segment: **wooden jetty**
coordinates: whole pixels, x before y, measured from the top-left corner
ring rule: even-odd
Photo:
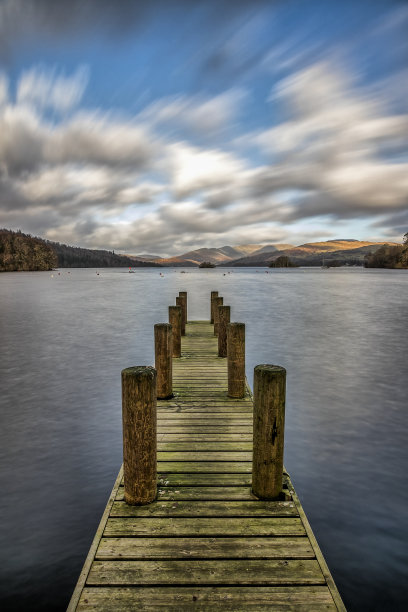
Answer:
[[[243,398],[228,397],[228,360],[218,356],[218,340],[209,321],[189,321],[181,345],[181,357],[173,359],[173,398],[157,400],[157,498],[147,505],[129,505],[124,501],[123,468],[119,473],[69,606],[68,611],[109,610],[214,610],[331,611],[346,610],[287,473],[283,470],[282,492],[274,501],[260,499],[252,493],[253,409],[254,399],[247,385]]]

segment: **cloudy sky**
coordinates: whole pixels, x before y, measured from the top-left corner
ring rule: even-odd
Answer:
[[[172,255],[203,246],[287,242],[298,244],[313,240],[341,238],[401,240],[408,227],[408,3],[401,0],[278,1],[246,0],[156,0],[112,2],[108,0],[0,0],[0,226],[79,246],[113,249],[118,252]]]

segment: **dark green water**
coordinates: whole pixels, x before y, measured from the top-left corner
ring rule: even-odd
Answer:
[[[84,269],[46,273],[10,273],[0,275],[0,393],[1,522],[0,605],[3,610],[65,610],[121,463],[120,371],[125,367],[153,363],[153,323],[167,321],[167,308],[181,289],[188,291],[189,319],[208,319],[210,290],[218,290],[231,307],[232,320],[246,322],[247,374],[251,384],[253,368],[259,362],[286,366],[288,373],[285,462],[348,610],[355,611],[399,611],[407,608],[407,428],[408,364],[407,336],[408,272],[352,269],[246,270],[178,270],[142,270],[130,275],[123,269]]]

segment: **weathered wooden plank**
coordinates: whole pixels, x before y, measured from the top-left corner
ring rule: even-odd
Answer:
[[[158,417],[160,418],[162,414],[167,414],[168,419],[177,414],[196,414],[200,413],[204,416],[219,414],[224,416],[224,418],[232,414],[252,416],[252,409],[248,406],[234,406],[220,405],[222,406],[184,403],[178,403],[180,404],[166,406],[166,413],[159,409],[158,412]]]
[[[213,451],[219,454],[223,453],[224,458],[224,451],[236,451],[234,452],[252,451],[252,444],[250,441],[242,442],[229,442],[231,441],[223,442],[217,441],[209,442],[205,441],[197,442],[158,442],[158,451],[168,451],[166,452],[174,451],[178,452],[193,451],[203,452],[206,451]]]
[[[176,365],[173,364],[173,381],[179,381],[183,382],[187,384],[190,381],[192,381],[200,383],[204,381],[217,382],[221,381],[225,381],[227,376],[227,367],[221,369],[219,368],[216,369],[212,368],[207,371],[205,370],[200,370],[198,367],[196,370],[188,368],[188,373],[187,368],[184,364],[183,368],[178,369]]]
[[[187,536],[192,537],[197,536],[201,537],[234,536],[300,536],[305,535],[305,530],[299,518],[242,517],[222,518],[218,517],[206,518],[199,517],[195,518],[182,518],[176,517],[169,520],[165,518],[130,518],[109,518],[104,532],[104,537],[130,537],[134,536],[157,537]]]
[[[115,501],[110,512],[110,517],[189,517],[275,517],[298,516],[298,512],[293,502],[289,501],[271,501],[273,502],[259,501],[258,503],[242,501],[203,501],[199,504],[195,501],[165,501],[159,500],[147,505],[139,506],[131,506],[122,501]]]
[[[235,452],[231,451],[225,451],[221,452],[215,451],[201,450],[203,451],[183,451],[179,452],[175,451],[161,451],[157,453],[157,457],[158,461],[177,461],[184,462],[207,461],[220,461],[224,462],[226,461],[233,462],[252,461],[252,452],[239,451]]]
[[[246,432],[245,433],[239,432],[237,433],[228,431],[227,433],[200,431],[195,433],[165,432],[158,433],[158,442],[163,442],[190,441],[194,443],[215,442],[219,441],[219,443],[232,441],[243,442],[247,442],[252,440],[252,432]]]
[[[157,400],[157,405],[159,410],[161,410],[167,406],[171,406],[175,405],[178,406],[187,404],[191,404],[193,406],[240,406],[247,407],[252,409],[252,404],[251,402],[241,398],[228,400],[224,398],[218,400],[213,398],[210,402],[207,398],[199,400],[184,398],[181,400],[174,397],[165,402],[162,400]]]
[[[210,486],[251,486],[251,473],[178,473],[164,472],[161,470],[158,476],[158,483],[162,486],[174,486],[178,487],[187,486]]]
[[[102,538],[95,558],[99,560],[122,559],[169,559],[182,558],[207,559],[211,558],[248,559],[252,558],[273,559],[303,559],[314,558],[314,552],[307,537],[287,538],[260,537],[248,538],[184,538]]]
[[[86,587],[83,592],[78,608],[80,612],[96,611],[101,612],[122,612],[168,610],[187,612],[195,611],[204,612],[219,610],[226,612],[245,612],[255,610],[259,612],[267,611],[280,612],[332,612],[336,610],[328,588],[324,586],[305,586],[300,586],[212,587],[195,586],[191,587],[180,586],[154,587]]]
[[[158,427],[158,434],[167,433],[176,433],[185,434],[189,433],[194,434],[210,433],[227,434],[232,433],[236,434],[240,433],[245,434],[251,433],[252,427],[250,430],[248,426],[236,425],[232,426],[224,425],[217,425],[212,426],[208,425],[186,425],[182,426],[160,425]]]
[[[216,413],[215,414],[209,413],[210,414],[200,413],[190,413],[186,414],[181,412],[176,414],[159,412],[157,416],[158,425],[164,424],[167,422],[177,426],[177,424],[184,425],[190,423],[195,425],[202,424],[206,425],[209,423],[239,425],[248,425],[252,426],[252,415],[247,416],[242,414],[238,415],[228,415]]]
[[[192,487],[183,486],[181,487],[158,487],[158,499],[163,500],[188,501],[192,500],[201,501],[221,500],[230,501],[238,500],[245,501],[259,501],[253,494],[250,487],[237,486],[233,487],[224,486]],[[116,497],[116,501],[124,501],[124,496],[123,487],[119,487]]]
[[[229,403],[225,398],[220,400],[215,398],[214,402],[207,394],[206,399],[190,396],[186,399],[177,395],[166,405],[158,406],[158,416],[161,414],[174,413],[174,408],[180,408],[185,409],[189,407],[194,408],[200,408],[204,415],[208,412],[208,409],[213,409],[215,413],[226,411],[230,412],[231,416],[235,413],[229,409],[233,408],[246,410],[248,414],[252,414],[252,406],[248,403],[243,403],[234,405]]]
[[[158,461],[158,472],[184,473],[250,473],[252,465],[251,461],[243,462],[238,461],[234,462],[220,461],[197,461],[193,462],[183,461]]]
[[[256,585],[287,584],[325,584],[318,562],[314,560],[260,560],[256,559],[234,560],[189,560],[179,560],[140,561],[132,560],[110,561],[94,561],[88,578],[87,585],[127,585],[138,584],[142,585],[157,584],[181,585],[202,584]]]

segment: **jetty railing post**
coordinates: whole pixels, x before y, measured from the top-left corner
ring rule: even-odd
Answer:
[[[122,382],[123,451],[124,462],[124,498],[126,503],[132,505],[141,505],[150,503],[156,498],[157,488],[157,411],[156,388],[157,377],[156,370],[149,366],[137,366],[124,369],[121,374]]]
[[[185,291],[180,291],[178,296],[184,298],[184,305],[183,303],[184,313],[185,323],[189,322],[188,321],[187,304],[187,292]]]
[[[228,396],[234,398],[241,398],[245,396],[245,324],[234,322],[227,324],[227,356],[228,378]]]
[[[214,300],[217,296],[218,298],[218,291],[211,291],[211,296],[210,321],[212,325],[214,322]]]
[[[282,491],[284,442],[285,401],[286,387],[286,372],[285,368],[273,365],[264,364],[255,366],[254,373],[254,401],[253,424],[253,452],[252,475],[252,491],[258,498],[267,499],[277,499]]]
[[[172,326],[167,323],[154,324],[155,354],[155,365],[157,372],[157,399],[166,399],[172,397]]]
[[[180,296],[176,297],[176,305],[181,307],[181,336],[185,336],[186,318],[186,310],[184,306],[185,302],[185,297],[183,296]]]
[[[173,345],[172,356],[178,359],[181,355],[181,316],[182,318],[181,306],[169,306],[169,322],[172,327],[172,339]]]
[[[218,357],[227,357],[227,326],[230,321],[230,306],[226,306],[218,306],[218,316],[219,320],[218,329]]]
[[[223,304],[223,297],[215,297],[214,300],[214,336],[218,335],[219,315],[218,306],[222,306]]]

